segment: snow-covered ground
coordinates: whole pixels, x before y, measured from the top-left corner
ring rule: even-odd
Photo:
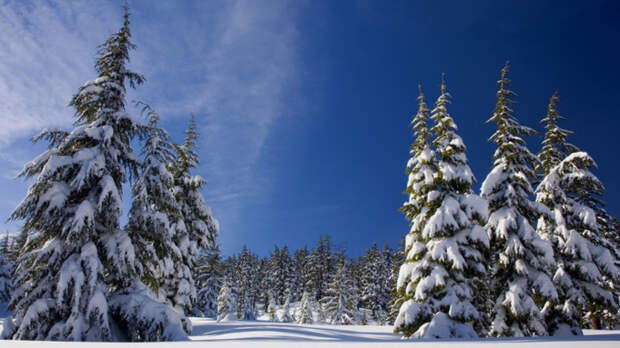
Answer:
[[[236,347],[268,348],[287,347],[299,348],[312,347],[382,347],[402,346],[414,344],[419,348],[431,347],[478,348],[482,345],[488,347],[512,348],[535,347],[552,347],[575,348],[594,346],[598,348],[612,347],[616,348],[620,347],[620,330],[612,331],[602,331],[586,330],[586,336],[575,338],[540,338],[484,339],[473,341],[445,340],[403,340],[392,334],[390,326],[350,326],[328,325],[302,325],[290,323],[277,323],[265,321],[235,321],[218,323],[213,320],[201,318],[192,318],[193,332],[190,342],[158,343],[148,343],[148,347]],[[63,342],[61,346],[56,342],[34,342],[0,341],[0,347],[23,348],[31,348],[58,347],[67,348],[88,346],[89,348],[110,347],[110,343],[83,343]],[[115,343],[115,347],[128,346],[139,347],[145,344]]]

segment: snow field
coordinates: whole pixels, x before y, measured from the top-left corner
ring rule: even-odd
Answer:
[[[92,348],[109,347],[164,347],[168,348],[177,347],[241,347],[264,348],[292,347],[296,348],[315,347],[401,347],[415,345],[416,348],[437,347],[479,348],[481,346],[507,348],[520,347],[552,347],[575,348],[595,346],[599,348],[620,347],[620,330],[611,331],[597,330],[585,330],[585,335],[580,337],[552,338],[548,337],[538,338],[511,338],[468,340],[427,340],[421,339],[403,340],[393,334],[391,326],[353,326],[320,324],[316,325],[307,325],[261,321],[233,321],[217,323],[214,319],[192,318],[193,332],[189,342],[133,343],[111,343],[97,342],[93,343],[75,342],[23,341],[0,341],[0,347],[21,348],[33,348],[60,347],[64,348],[85,347]]]

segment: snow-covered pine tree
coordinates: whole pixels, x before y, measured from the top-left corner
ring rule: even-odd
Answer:
[[[471,301],[480,286],[486,271],[485,254],[488,244],[488,238],[486,232],[482,226],[487,219],[487,209],[486,202],[473,193],[471,186],[475,179],[467,163],[463,141],[456,133],[457,127],[447,110],[450,95],[447,91],[444,77],[442,76],[441,93],[430,116],[436,123],[432,130],[437,135],[433,142],[438,156],[438,177],[435,181],[437,185],[436,189],[428,193],[425,207],[429,208],[429,216],[408,255],[414,261],[405,267],[399,278],[399,288],[405,284],[400,281],[405,279],[409,282],[406,292],[412,298],[403,303],[395,323],[396,331],[402,333],[404,337],[429,338],[439,338],[452,337],[467,338],[478,337],[474,328],[482,329],[481,314]]]
[[[275,297],[271,291],[270,291],[268,295],[268,300],[267,311],[269,318],[269,320],[274,321],[276,321],[277,303],[276,305]]]
[[[218,312],[217,321],[219,322],[224,321],[235,320],[237,316],[236,313],[236,299],[229,285],[230,281],[227,279],[223,280],[217,300],[217,314]]]
[[[8,257],[10,246],[10,237],[8,231],[4,237],[0,242],[0,303],[8,303],[11,297],[12,289],[12,264],[10,258]]]
[[[302,324],[313,324],[313,318],[312,307],[313,309],[312,300],[312,296],[308,291],[304,291],[301,299],[301,303],[299,308],[299,312],[297,316],[297,323]]]
[[[260,279],[258,281],[256,285],[258,286],[258,297],[257,301],[261,302],[266,307],[270,300],[270,296],[273,297],[271,285],[273,281],[271,275],[271,264],[269,258],[264,258],[260,260],[258,274]]]
[[[388,312],[387,323],[393,326],[397,316],[399,312],[400,307],[405,300],[405,297],[401,296],[397,288],[397,284],[399,272],[401,266],[404,262],[404,237],[400,244],[400,246],[393,255],[392,267],[391,267],[389,279],[389,298],[388,307],[387,314]]]
[[[382,258],[376,243],[372,244],[371,248],[367,249],[366,253],[362,259],[362,266],[360,270],[361,285],[360,294],[361,306],[369,310],[372,314],[372,319],[377,320],[385,315],[383,304],[380,300],[382,289],[382,279],[380,271]]]
[[[331,324],[340,324],[349,325],[357,323],[359,313],[358,308],[359,295],[358,290],[354,285],[350,277],[347,263],[343,260],[337,264],[336,271],[321,301],[323,306],[327,322]]]
[[[11,215],[11,219],[24,220],[24,231],[29,234],[27,245],[21,249],[15,272],[16,289],[10,304],[13,314],[5,323],[3,337],[13,339],[48,340],[93,340],[104,341],[114,339],[147,340],[175,340],[187,338],[181,324],[181,319],[171,309],[155,300],[139,279],[140,263],[135,257],[133,245],[128,235],[119,225],[122,202],[121,188],[128,174],[133,175],[137,166],[137,157],[133,154],[130,143],[138,129],[125,111],[125,83],[133,87],[143,81],[142,76],[128,70],[129,50],[134,47],[130,41],[129,12],[125,5],[125,21],[121,29],[100,46],[95,66],[98,76],[81,87],[69,105],[75,108],[75,126],[71,132],[44,130],[36,139],[46,138],[51,141],[48,150],[24,167],[20,175],[27,178],[36,177],[25,198]],[[111,332],[114,326],[120,329],[118,338]]]
[[[144,159],[140,167],[139,173],[132,187],[133,199],[126,228],[134,246],[136,254],[142,265],[141,279],[160,299],[165,300],[170,287],[174,286],[170,280],[176,277],[175,265],[181,264],[182,257],[180,249],[174,241],[175,232],[172,223],[180,218],[181,212],[173,192],[174,180],[167,166],[175,160],[169,134],[163,129],[158,127],[159,114],[147,104],[141,102],[136,105],[142,106],[142,112],[147,114],[149,118],[148,126],[144,130],[146,137],[143,148]]]
[[[486,227],[490,239],[491,253],[489,268],[490,289],[494,304],[490,336],[526,336],[547,334],[544,321],[539,309],[546,300],[557,301],[557,293],[548,274],[548,270],[554,263],[553,253],[550,243],[540,238],[532,226],[545,210],[541,204],[531,201],[532,190],[530,182],[537,177],[533,169],[539,161],[527,148],[522,136],[534,135],[535,131],[530,128],[520,125],[513,115],[510,105],[514,103],[511,99],[515,94],[507,89],[510,82],[507,76],[508,62],[501,70],[501,77],[497,84],[499,89],[496,95],[497,99],[493,115],[487,122],[494,122],[498,129],[489,139],[498,146],[493,157],[493,168],[483,183],[481,189],[481,195],[488,201],[490,214]]]
[[[174,275],[166,297],[169,303],[178,311],[190,315],[196,298],[196,292],[195,281],[190,273],[200,249],[208,250],[215,247],[215,240],[219,232],[218,222],[212,215],[210,207],[206,204],[200,191],[206,182],[199,176],[192,176],[191,170],[199,164],[198,156],[194,149],[198,138],[195,119],[193,114],[183,144],[173,144],[176,154],[176,161],[168,166],[174,178],[174,193],[182,215],[173,224],[175,234],[173,239],[179,249],[182,256],[182,262],[175,264]]]
[[[196,313],[201,312],[203,316],[217,318],[217,299],[221,285],[222,280],[224,276],[221,263],[221,254],[218,246],[210,250],[203,250],[197,260],[194,272],[194,277],[198,291],[197,292],[197,299],[195,309]]]
[[[320,300],[324,296],[329,280],[329,276],[333,274],[335,269],[334,264],[334,259],[332,253],[331,239],[329,235],[321,235],[316,247],[311,251],[306,268],[307,272],[306,272],[308,279],[307,284],[314,295],[316,300]]]
[[[410,158],[407,163],[406,170],[408,177],[405,193],[409,196],[408,201],[404,203],[400,210],[404,213],[410,225],[410,230],[405,239],[403,263],[399,265],[398,276],[394,283],[392,301],[391,320],[395,320],[401,307],[405,302],[413,299],[412,266],[418,262],[420,250],[423,246],[421,239],[421,232],[426,221],[430,216],[430,208],[427,204],[428,194],[436,188],[438,177],[437,166],[434,152],[431,148],[429,143],[431,135],[427,125],[429,116],[429,110],[425,102],[421,86],[419,84],[418,109],[411,123],[415,139],[410,148]],[[405,318],[394,328],[396,332],[404,333],[411,324],[410,319]],[[416,331],[412,330],[407,336]]]
[[[376,319],[378,324],[385,325],[388,321],[390,306],[390,301],[392,286],[392,275],[394,256],[392,251],[387,244],[385,245],[382,252],[380,261],[378,282],[379,284],[378,301],[381,311],[380,315]]]
[[[295,282],[293,290],[293,300],[295,301],[300,300],[306,290],[307,277],[305,272],[307,260],[309,254],[308,249],[305,245],[304,248],[296,250],[294,254],[294,259],[295,277],[294,275]]]
[[[281,255],[282,281],[282,287],[284,290],[283,294],[284,298],[288,298],[289,302],[293,301],[294,298],[296,281],[295,276],[295,268],[294,259],[292,258],[288,248],[285,244],[281,251]]]
[[[241,290],[238,298],[237,309],[237,318],[240,320],[252,320],[256,319],[256,312],[249,293],[249,289],[245,289]]]
[[[290,311],[290,302],[291,296],[287,295],[283,305],[279,312],[279,316],[278,320],[284,323],[288,323],[293,321],[293,318]]]
[[[275,295],[276,301],[279,305],[282,305],[288,297],[293,295],[295,282],[295,271],[293,259],[291,257],[287,246],[285,246],[281,249],[275,246],[270,258],[271,272],[271,289]]]
[[[549,333],[559,335],[571,334],[576,335],[582,334],[580,327],[584,314],[608,309],[615,313],[618,309],[612,293],[605,285],[603,276],[617,281],[620,277],[620,273],[615,264],[615,259],[605,245],[596,216],[596,207],[599,203],[593,197],[602,193],[603,185],[590,170],[596,164],[586,152],[574,152],[550,169],[536,190],[537,200],[550,208],[554,215],[554,219],[543,224],[552,223],[551,237],[557,261],[557,266],[553,279],[559,294],[559,300],[555,303],[548,303],[545,309]]]
[[[237,265],[235,271],[238,277],[238,281],[235,285],[235,290],[239,296],[238,309],[238,315],[240,320],[251,320],[255,319],[256,315],[255,307],[257,294],[257,287],[258,281],[257,277],[258,259],[255,255],[250,252],[248,248],[244,245],[237,261]]]

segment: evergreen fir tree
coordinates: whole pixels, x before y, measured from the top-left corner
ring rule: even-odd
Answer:
[[[551,238],[557,260],[557,266],[553,279],[559,294],[558,303],[548,303],[545,310],[548,323],[549,333],[562,335],[571,334],[578,335],[582,334],[580,326],[584,311],[596,312],[598,310],[607,309],[614,313],[618,310],[612,293],[604,285],[604,275],[611,279],[619,280],[620,274],[615,264],[615,259],[607,248],[598,223],[595,209],[598,203],[593,197],[602,193],[603,185],[589,169],[596,165],[586,152],[574,152],[549,170],[537,189],[537,200],[551,209],[555,219],[549,221],[540,218],[541,225],[552,225]]]
[[[197,261],[195,269],[194,277],[198,291],[197,294],[196,308],[195,312],[199,312],[206,317],[217,317],[217,299],[221,285],[222,280],[224,276],[221,263],[221,256],[219,248],[216,247],[211,250],[203,251]]]
[[[186,133],[186,138],[182,145],[174,144],[177,160],[169,167],[174,179],[174,192],[181,214],[173,224],[175,232],[173,240],[179,249],[182,256],[182,262],[176,263],[172,279],[168,281],[171,285],[167,288],[166,300],[180,313],[190,314],[196,299],[195,281],[190,273],[200,249],[208,250],[214,248],[219,229],[217,220],[212,215],[211,210],[204,200],[200,190],[206,182],[199,176],[192,176],[190,171],[199,163],[197,154],[194,150],[198,136],[195,119],[193,115]]]
[[[475,179],[467,163],[463,141],[456,133],[457,126],[447,111],[450,95],[447,91],[445,81],[442,76],[441,93],[430,116],[437,124],[432,128],[437,137],[433,141],[438,157],[438,177],[435,181],[437,185],[436,189],[428,193],[425,205],[428,209],[429,216],[408,253],[413,262],[404,265],[399,276],[399,289],[407,285],[405,294],[412,297],[404,302],[395,323],[395,331],[402,333],[404,337],[431,338],[458,337],[472,338],[477,336],[474,327],[480,327],[481,314],[470,300],[481,285],[481,278],[486,272],[485,259],[484,255],[488,246],[488,237],[482,226],[487,217],[486,202],[473,193],[471,186]]]
[[[268,303],[267,312],[270,320],[272,321],[276,321],[277,303],[276,305],[275,297],[272,292],[269,292],[268,299]]]
[[[548,334],[539,309],[544,302],[557,300],[557,293],[546,270],[554,264],[553,252],[550,244],[539,237],[532,226],[544,210],[542,205],[531,201],[532,190],[530,182],[536,178],[533,168],[538,164],[537,159],[527,148],[522,136],[534,135],[535,131],[519,124],[510,107],[514,93],[507,89],[510,81],[507,77],[508,62],[501,71],[501,78],[498,82],[497,102],[492,116],[487,122],[494,122],[498,129],[489,139],[498,146],[493,157],[493,168],[483,183],[481,189],[482,197],[488,200],[490,214],[486,227],[491,244],[490,272],[489,276],[491,280],[490,289],[494,304],[490,334],[494,336],[527,336]]]
[[[280,309],[279,321],[285,323],[291,322],[294,320],[293,319],[290,312],[290,295],[287,295],[281,310]]]
[[[237,309],[237,318],[240,320],[256,320],[256,312],[247,288],[241,291],[238,302]]]
[[[71,132],[55,131],[43,131],[36,139],[50,139],[49,149],[25,166],[20,175],[27,178],[36,177],[25,198],[11,215],[11,219],[24,221],[24,230],[28,235],[28,242],[20,252],[15,273],[15,291],[10,304],[13,314],[4,326],[3,337],[13,339],[44,340],[91,340],[104,341],[113,339],[147,340],[167,340],[188,338],[181,328],[181,320],[171,309],[155,300],[139,279],[140,264],[135,255],[133,245],[127,233],[120,228],[122,185],[129,175],[135,175],[138,158],[133,154],[130,143],[137,131],[137,127],[125,111],[126,82],[132,87],[143,82],[142,76],[128,70],[129,52],[134,46],[130,41],[129,12],[125,5],[125,21],[121,29],[100,46],[95,66],[99,77],[86,83],[73,97],[70,104],[75,110],[75,126]],[[110,329],[115,326],[120,328],[124,337],[113,337]]]
[[[181,251],[174,241],[175,233],[172,223],[180,218],[181,214],[179,206],[173,193],[174,179],[168,168],[169,164],[175,161],[172,146],[169,142],[170,138],[166,131],[158,127],[159,115],[146,103],[137,103],[143,107],[142,112],[147,114],[149,118],[149,123],[145,130],[147,135],[143,150],[144,158],[139,174],[132,187],[133,202],[129,214],[129,220],[126,228],[135,247],[137,256],[142,266],[141,277],[144,283],[149,286],[160,299],[165,300],[169,289],[172,285],[169,280],[176,277],[175,265],[181,264],[182,256]]]
[[[229,280],[225,279],[222,284],[217,300],[218,305],[217,310],[218,315],[217,320],[219,322],[223,321],[227,321],[236,319],[236,300],[234,294],[233,294],[229,285]]]
[[[335,274],[326,291],[325,296],[322,300],[323,307],[327,322],[331,324],[339,324],[349,325],[357,323],[358,313],[358,303],[359,299],[358,290],[353,284],[350,278],[347,265],[345,261],[339,262]]]
[[[393,261],[389,279],[390,288],[389,293],[388,311],[387,322],[388,324],[393,326],[401,306],[405,299],[398,290],[397,286],[397,282],[400,269],[401,266],[404,262],[404,239],[402,239],[400,248],[393,254]]]
[[[412,285],[411,266],[418,261],[418,249],[423,245],[421,239],[421,232],[426,221],[430,216],[430,207],[427,203],[428,194],[435,189],[438,178],[437,166],[434,152],[430,146],[430,132],[427,125],[429,116],[429,110],[425,102],[421,86],[417,86],[419,90],[418,103],[418,110],[411,123],[415,139],[409,151],[411,156],[406,165],[406,170],[408,177],[405,193],[409,196],[408,201],[404,203],[400,210],[404,213],[410,225],[410,230],[405,239],[403,262],[398,264],[399,268],[398,277],[392,279],[394,284],[390,317],[390,321],[395,321],[402,304],[413,298],[411,293]],[[407,327],[408,323],[402,322],[398,325]],[[395,331],[400,332],[403,330],[396,327]]]
[[[383,304],[380,299],[382,291],[382,279],[380,271],[381,255],[379,250],[376,244],[373,244],[370,249],[367,249],[366,254],[363,259],[362,267],[360,267],[361,279],[360,290],[361,298],[361,305],[365,308],[371,311],[373,320],[377,320],[385,315],[384,314]]]
[[[301,302],[299,310],[299,314],[297,316],[297,323],[302,324],[313,324],[312,301],[312,297],[308,291],[304,291],[303,296],[302,294]]]
[[[294,260],[295,276],[294,274],[295,283],[293,287],[293,297],[292,297],[294,301],[300,300],[306,290],[307,277],[306,274],[306,265],[309,253],[308,252],[308,248],[304,246],[305,247],[294,252]]]
[[[12,291],[12,265],[11,261],[8,256],[9,251],[10,247],[10,239],[8,231],[0,243],[0,303],[8,303],[11,297]]]

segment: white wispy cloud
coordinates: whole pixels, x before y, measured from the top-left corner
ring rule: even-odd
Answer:
[[[298,64],[293,2],[279,1],[262,2],[249,0],[213,2],[132,1],[132,28],[138,49],[132,52],[132,67],[147,77],[147,83],[135,92],[130,92],[129,99],[143,99],[153,105],[162,115],[164,123],[183,128],[191,112],[196,114],[202,134],[199,152],[203,161],[198,173],[207,179],[208,187],[205,193],[224,229],[234,231],[245,199],[269,196],[270,178],[256,175],[265,151],[265,145],[278,118],[283,117],[285,105],[297,78]],[[94,76],[93,66],[96,47],[122,24],[121,1],[79,1],[61,2],[25,1],[0,3],[0,97],[0,154],[0,170],[13,169],[21,159],[7,154],[10,148],[22,143],[34,133],[45,127],[70,127],[74,112],[66,106],[79,86]],[[15,184],[2,177],[0,186]]]
[[[70,125],[72,120],[72,110],[66,107],[72,95],[85,80],[92,76],[95,46],[110,32],[108,24],[118,13],[106,3],[88,5],[84,2],[62,2],[53,4],[45,2],[16,1],[0,4],[0,73],[0,146],[5,146],[18,139],[44,127]]]

